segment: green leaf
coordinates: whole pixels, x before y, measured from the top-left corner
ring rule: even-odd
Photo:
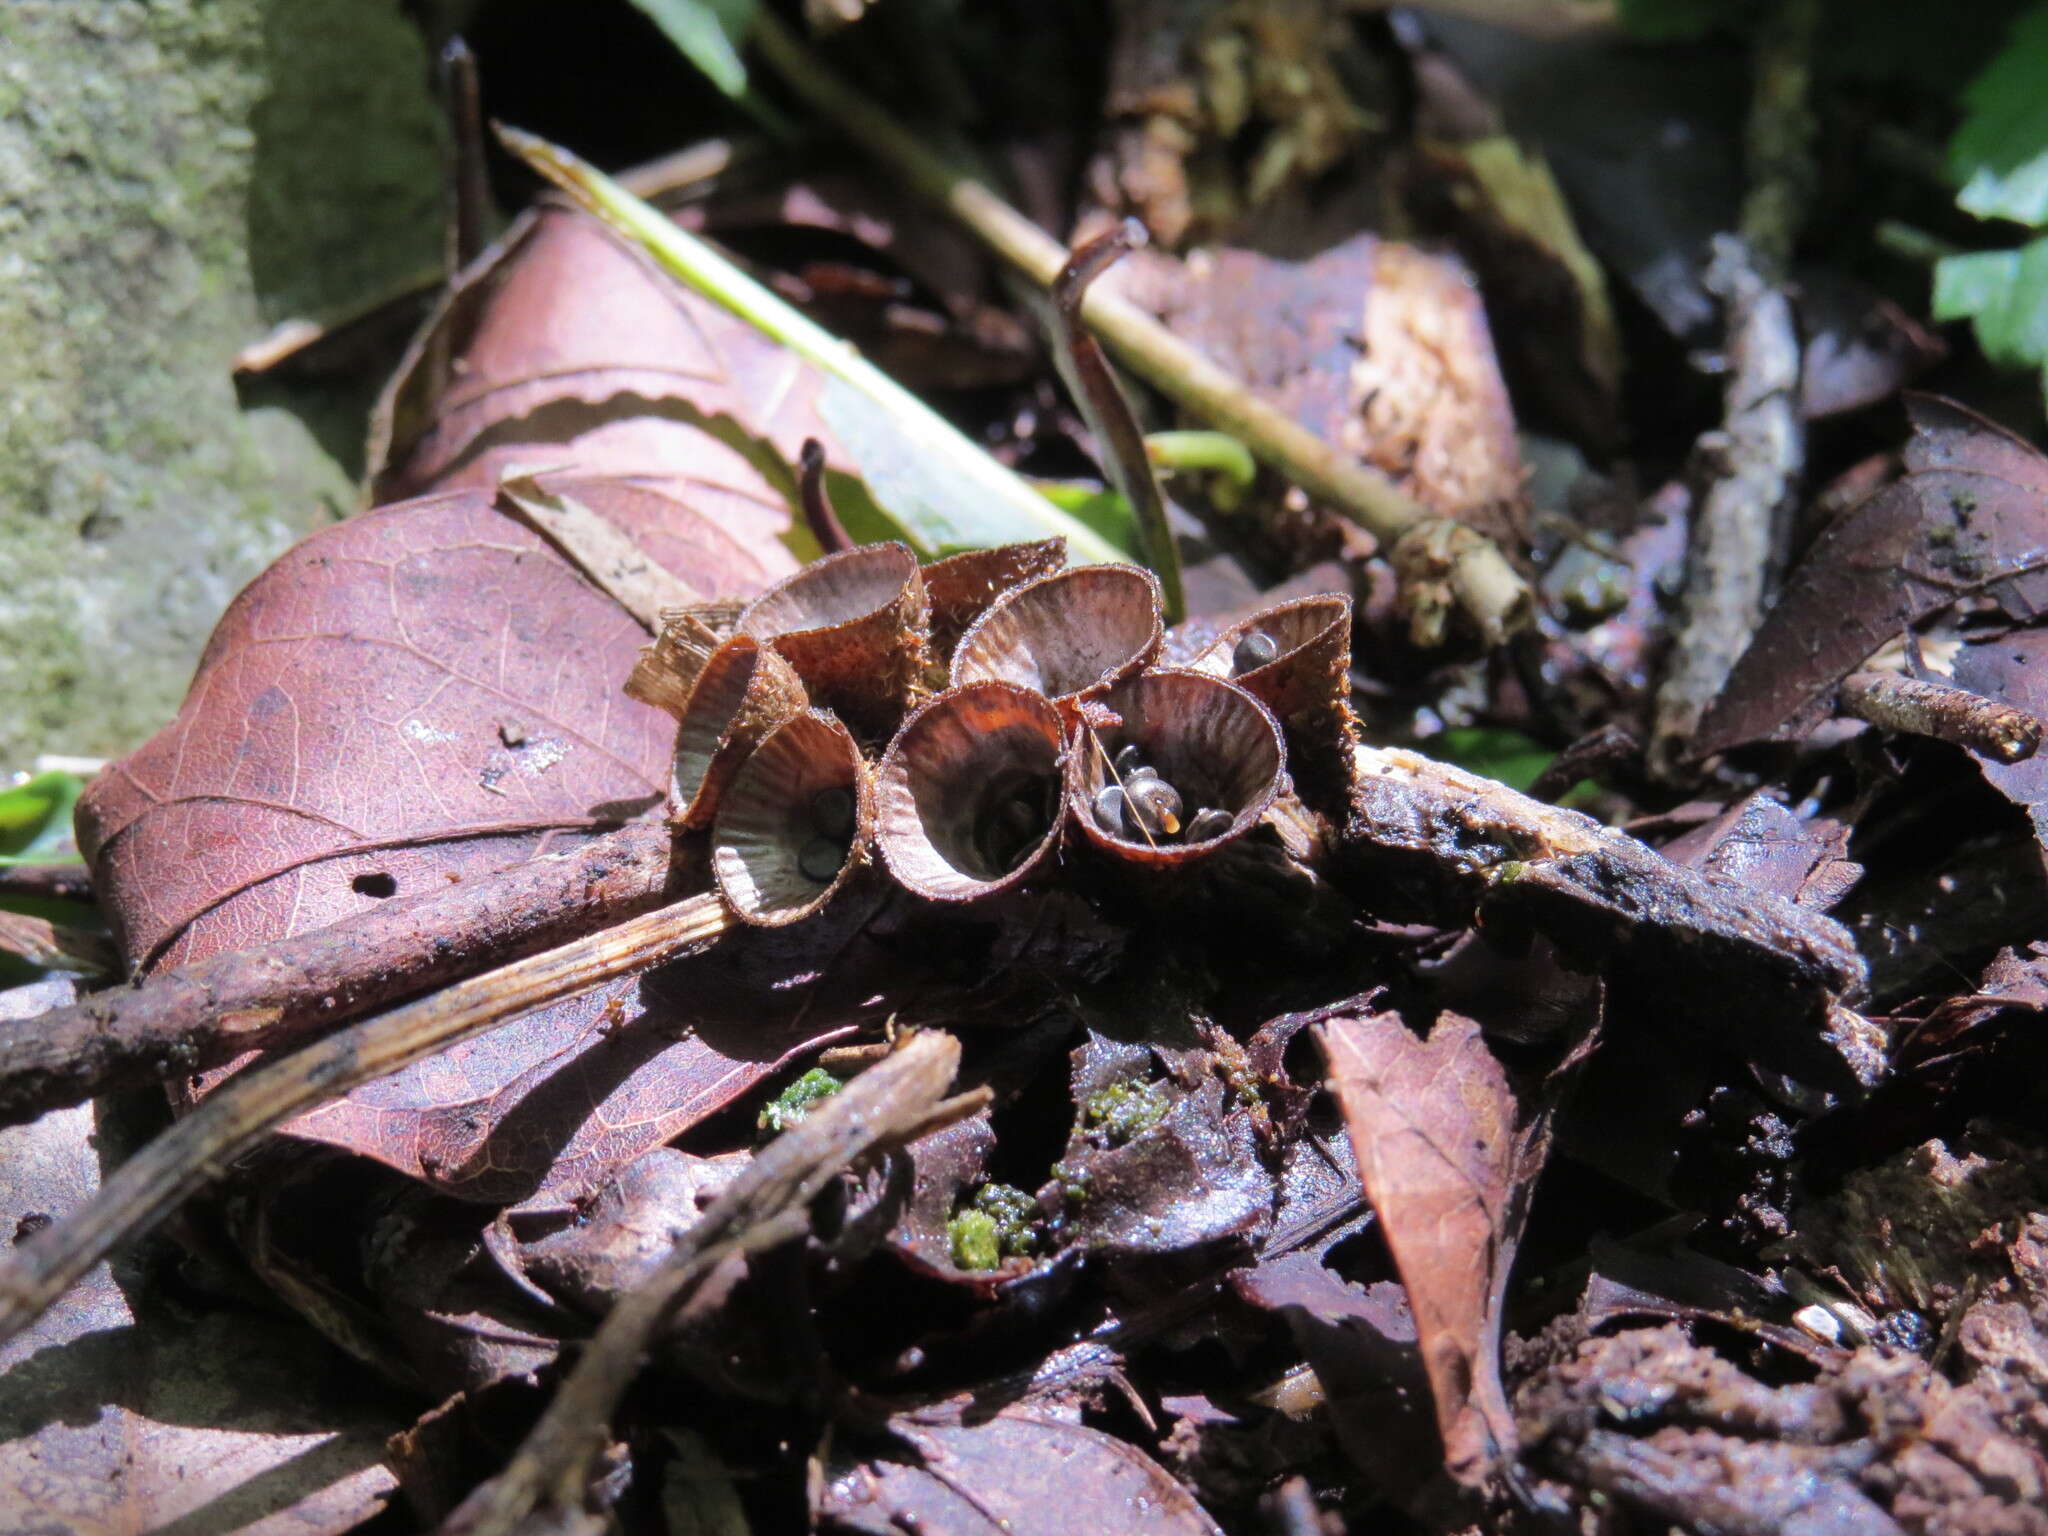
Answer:
[[[1513,730],[1484,727],[1453,727],[1423,745],[1435,755],[1468,770],[1500,781],[1513,789],[1526,792],[1555,754],[1535,740]]]
[[[1739,27],[1752,13],[1748,0],[1618,0],[1618,17],[1624,29],[1636,38],[1657,42],[1679,42],[1696,41],[1719,27]]]
[[[1127,501],[1114,489],[1087,481],[1033,480],[1032,485],[1054,506],[1088,527],[1122,552],[1121,559],[1138,560],[1134,515]]]
[[[1985,356],[1997,365],[2012,367],[2036,367],[2048,361],[2048,238],[2015,250],[1977,252],[1943,258],[1936,266],[1932,311],[1937,320],[1969,319]]]
[[[749,75],[740,51],[750,33],[758,7],[757,0],[633,0],[637,7],[653,20],[689,61],[728,97],[739,98],[747,89]]]
[[[73,773],[53,771],[35,775],[21,784],[0,793],[0,865],[32,863],[76,862],[76,856],[64,850],[72,834],[72,813],[85,781]]]
[[[872,441],[884,450],[880,484],[862,461],[863,478],[883,511],[933,548],[1066,538],[1071,557],[1080,562],[1121,561],[1124,555],[1091,529],[1064,514],[903,387],[836,338],[749,277],[706,244],[566,150],[514,129],[499,128],[505,144],[576,201],[646,250],[669,273],[726,307],[848,388],[832,408],[873,434]],[[905,458],[922,458],[921,470],[906,466]],[[893,505],[890,490],[907,499]],[[876,418],[887,418],[887,427],[874,428]],[[865,405],[846,404],[856,394]],[[943,501],[932,489],[944,485]]]
[[[2007,43],[1963,93],[1964,115],[1949,147],[1949,169],[1961,188],[1958,206],[1981,218],[2006,218],[2034,228],[2048,225],[2048,4],[2034,6],[2015,23]]]

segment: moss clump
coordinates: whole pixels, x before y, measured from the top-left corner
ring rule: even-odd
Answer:
[[[1036,1203],[1026,1192],[1006,1184],[992,1183],[984,1186],[948,1224],[947,1232],[952,1260],[959,1269],[984,1271],[996,1269],[1007,1258],[1032,1254],[1037,1245],[1031,1223],[1036,1214]]]
[[[821,1068],[812,1068],[789,1084],[777,1097],[763,1108],[758,1120],[759,1130],[770,1135],[778,1134],[801,1122],[817,1104],[837,1093],[844,1085],[843,1081]]]
[[[1155,1081],[1127,1081],[1099,1089],[1086,1100],[1083,1110],[1083,1127],[1101,1133],[1111,1145],[1123,1145],[1161,1121],[1171,1107],[1165,1083]]]
[[[996,1269],[1001,1261],[1001,1246],[998,1225],[994,1216],[971,1208],[960,1212],[948,1224],[948,1238],[953,1263],[962,1270],[986,1271]]]

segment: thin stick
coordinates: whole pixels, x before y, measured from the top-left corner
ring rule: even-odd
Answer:
[[[0,1260],[0,1345],[20,1332],[104,1256],[155,1226],[270,1130],[319,1103],[555,1001],[581,994],[607,981],[671,960],[722,935],[734,920],[716,895],[699,894],[534,956],[350,1027],[271,1065],[253,1070],[222,1088],[107,1178],[93,1199],[73,1215],[36,1233]]]
[[[1844,713],[1885,729],[1949,742],[2005,765],[2031,759],[2042,743],[2045,722],[2029,712],[1942,681],[1915,679],[1894,673],[1865,671],[1853,674],[1840,685],[1839,706]]]
[[[958,1066],[960,1045],[948,1034],[917,1034],[761,1151],[720,1197],[682,1235],[654,1271],[614,1306],[505,1470],[473,1492],[441,1528],[442,1536],[509,1536],[544,1503],[556,1514],[583,1510],[591,1477],[619,1400],[643,1364],[659,1332],[709,1271],[730,1254],[773,1246],[801,1235],[808,1227],[806,1207],[829,1181],[860,1158],[907,1141],[975,1111],[987,1102],[987,1089],[940,1102]]]
[[[203,1070],[253,1050],[291,1044],[408,996],[566,941],[659,904],[672,879],[673,837],[664,825],[636,824],[588,841],[570,853],[533,859],[494,875],[473,878],[415,897],[395,896],[358,915],[254,949],[221,955],[24,1020],[0,1022],[0,1126],[24,1123],[49,1110],[84,1101],[117,1085]]]
[[[488,244],[492,207],[487,172],[479,74],[476,57],[460,35],[450,38],[441,52],[440,63],[450,138],[448,264],[450,272],[461,272]]]
[[[1245,442],[1260,459],[1391,546],[1443,520],[1401,491],[1392,481],[1323,441],[1128,301],[1098,289],[1085,298],[1082,316],[1127,366],[1194,415]],[[925,197],[948,210],[993,251],[1040,287],[1050,288],[1068,258],[1065,248],[984,185],[962,171],[831,73],[765,8],[755,15],[751,36],[761,56],[811,107]],[[1453,586],[1484,634],[1496,637],[1523,627],[1533,615],[1533,600],[1525,583],[1489,540],[1460,541],[1460,571]]]
[[[1055,279],[1051,292],[1057,348],[1084,416],[1097,439],[1107,474],[1130,505],[1144,560],[1160,579],[1166,623],[1179,625],[1187,615],[1178,546],[1169,525],[1165,503],[1146,444],[1134,412],[1095,339],[1080,319],[1081,306],[1098,276],[1123,255],[1145,243],[1145,230],[1133,219],[1075,251]]]
[[[824,554],[839,553],[854,547],[854,541],[841,523],[832,504],[825,484],[826,454],[823,446],[816,438],[806,438],[799,452],[800,503],[808,527]]]

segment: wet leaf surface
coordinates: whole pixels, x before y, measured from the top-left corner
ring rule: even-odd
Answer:
[[[1206,1536],[1219,1528],[1177,1482],[1126,1442],[1085,1426],[1009,1409],[984,1422],[962,1425],[895,1423],[903,1448],[886,1459],[830,1470],[818,1511],[829,1531],[893,1533],[908,1527],[944,1536],[1000,1529],[1030,1536],[1082,1529],[1182,1536]]]

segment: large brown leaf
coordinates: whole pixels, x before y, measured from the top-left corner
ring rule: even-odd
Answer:
[[[1434,1399],[1447,1469],[1463,1483],[1478,1484],[1515,1455],[1516,1433],[1499,1374],[1500,1306],[1534,1180],[1548,1146],[1548,1105],[1519,1096],[1473,1020],[1445,1012],[1425,1040],[1416,1037],[1396,1014],[1333,1019],[1317,1028],[1358,1159],[1361,1180],[1378,1215],[1413,1310],[1417,1337]]]
[[[619,692],[646,633],[537,535],[497,510],[484,492],[457,492],[384,508],[325,531],[290,551],[236,600],[215,633],[176,721],[97,780],[80,807],[81,839],[130,962],[146,971],[264,942],[346,916],[379,899],[502,868],[602,824],[650,812],[660,804],[674,722]],[[744,1089],[794,1041],[774,1029],[717,1050],[700,1038],[670,1044],[654,1026],[678,1022],[672,1005],[645,1020],[636,982],[545,1010],[353,1094],[295,1123],[292,1130],[379,1158],[406,1172],[476,1198],[517,1198],[544,1181],[570,1185],[663,1139]],[[629,482],[548,478],[636,539],[652,558],[701,592],[746,596],[793,568],[793,557],[756,527],[735,536],[693,508]],[[599,1025],[642,1025],[607,1036]]]
[[[1907,474],[1833,521],[1806,553],[1704,719],[1692,749],[1700,757],[1751,741],[1794,736],[1814,724],[1824,693],[1907,626],[1968,594],[1985,590],[2017,618],[2031,619],[2048,607],[2048,458],[2012,434],[1951,402],[1928,396],[1909,397],[1913,433],[1905,452]]]
[[[511,466],[659,475],[709,519],[744,539],[788,528],[793,481],[788,470],[806,436],[834,445],[813,404],[821,381],[814,371],[741,319],[668,278],[644,255],[585,214],[546,203],[521,217],[499,242],[462,272],[403,360],[375,415],[370,452],[373,486],[380,501],[463,486],[490,490]]]

